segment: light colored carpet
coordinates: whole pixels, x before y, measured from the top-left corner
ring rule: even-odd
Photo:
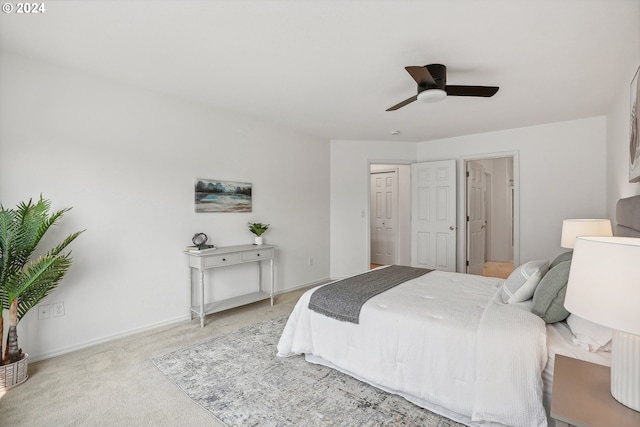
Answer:
[[[193,399],[229,426],[308,426],[387,426],[462,427],[464,426],[429,412],[396,395],[386,393],[330,368],[306,362],[302,356],[280,358],[276,356],[276,347],[288,316],[283,316],[242,328],[238,331],[172,352],[152,360],[163,372]]]
[[[11,389],[0,397],[0,425],[13,427],[78,426],[86,427],[95,426],[172,426],[209,427],[224,426],[207,411],[190,399],[151,363],[150,358],[222,335],[261,321],[289,314],[303,291],[296,291],[277,296],[273,307],[265,301],[208,316],[204,328],[199,328],[199,319],[137,334],[50,359],[29,364],[29,379],[21,385]]]
[[[276,296],[276,304],[272,307],[265,301],[208,316],[205,328],[200,328],[198,319],[137,334],[50,359],[29,364],[29,380],[0,396],[0,425],[16,427],[73,426],[89,427],[94,426],[157,426],[224,427],[210,413],[190,398],[157,369],[150,359],[192,345],[204,342],[259,322],[289,314],[304,290]]]

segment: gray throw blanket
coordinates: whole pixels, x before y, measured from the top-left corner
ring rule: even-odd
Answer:
[[[392,265],[387,267],[371,271],[334,282],[317,289],[311,296],[308,308],[329,317],[339,320],[358,324],[360,311],[363,304],[372,297],[411,279],[424,275],[433,270],[404,266]]]

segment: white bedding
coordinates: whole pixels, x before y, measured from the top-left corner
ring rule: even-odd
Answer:
[[[291,314],[278,345],[278,355],[284,357],[296,354],[305,354],[308,360],[326,364],[388,391],[399,394],[419,405],[470,425],[496,425],[547,426],[547,421],[542,402],[542,372],[547,360],[545,322],[519,305],[504,305],[500,299],[499,287],[503,280],[435,271],[405,283],[372,298],[362,307],[359,325],[335,320],[307,309],[312,289],[302,296]]]

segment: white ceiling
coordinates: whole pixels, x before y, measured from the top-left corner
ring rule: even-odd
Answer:
[[[619,98],[619,89],[629,86],[640,57],[640,0],[346,0],[90,1],[49,1],[45,2],[46,12],[39,15],[1,14],[0,19],[0,49],[207,104],[213,107],[274,122],[328,139],[387,140],[418,141],[534,125],[606,114],[612,102]],[[437,104],[413,103],[392,113],[385,109],[415,94],[416,86],[403,66],[442,63],[448,66],[448,84],[497,85],[501,90],[492,98],[450,97]],[[391,130],[401,130],[400,136],[390,136]]]

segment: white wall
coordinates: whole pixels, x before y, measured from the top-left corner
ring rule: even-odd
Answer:
[[[365,271],[368,267],[370,249],[368,236],[369,218],[369,181],[370,163],[401,163],[415,160],[416,147],[415,143],[362,141],[331,141],[331,182],[330,186],[331,210],[331,256],[331,278],[339,278]]]
[[[607,206],[609,217],[614,220],[617,199],[640,194],[640,183],[629,183],[629,145],[630,131],[631,101],[630,86],[635,73],[640,65],[640,26],[635,26],[635,34],[630,34],[627,40],[634,41],[637,47],[635,58],[630,58],[631,66],[627,67],[627,80],[619,82],[611,82],[613,91],[617,94],[615,103],[611,108],[607,117]],[[636,4],[636,15],[640,21],[640,0]]]
[[[517,152],[519,164],[514,166],[519,170],[519,178],[520,246],[520,263],[535,259],[552,259],[564,250],[560,246],[560,235],[562,220],[566,218],[602,217],[606,215],[606,117],[597,117],[579,120],[426,142],[418,144],[418,161],[449,159],[459,159],[470,156],[483,155],[499,157],[506,152]],[[459,230],[464,230],[464,218],[459,208],[458,222]],[[464,245],[464,233],[458,233],[458,245]]]
[[[629,164],[630,112],[630,85],[622,85],[618,92],[617,101],[607,118],[608,123],[607,132],[607,204],[608,214],[611,219],[615,221],[615,209],[618,199],[640,194],[640,182],[629,183]],[[629,84],[636,70],[629,69],[629,76]],[[640,67],[640,53],[638,63]]]
[[[188,273],[184,251],[194,233],[202,230],[218,246],[253,243],[253,237],[246,228],[248,220],[271,223],[264,240],[277,246],[276,291],[284,291],[326,279],[329,275],[329,142],[256,120],[230,115],[199,105],[103,80],[4,53],[0,61],[0,203],[7,207],[40,194],[53,201],[53,208],[73,207],[49,238],[50,242],[80,228],[88,230],[73,243],[73,266],[59,288],[43,302],[65,302],[66,316],[40,321],[32,310],[19,325],[20,345],[36,359],[156,325],[187,319],[189,302]],[[248,182],[253,184],[253,213],[193,213],[193,181],[196,177]],[[231,288],[218,294],[238,293],[255,283],[257,267],[253,264],[215,272],[218,283]]]

